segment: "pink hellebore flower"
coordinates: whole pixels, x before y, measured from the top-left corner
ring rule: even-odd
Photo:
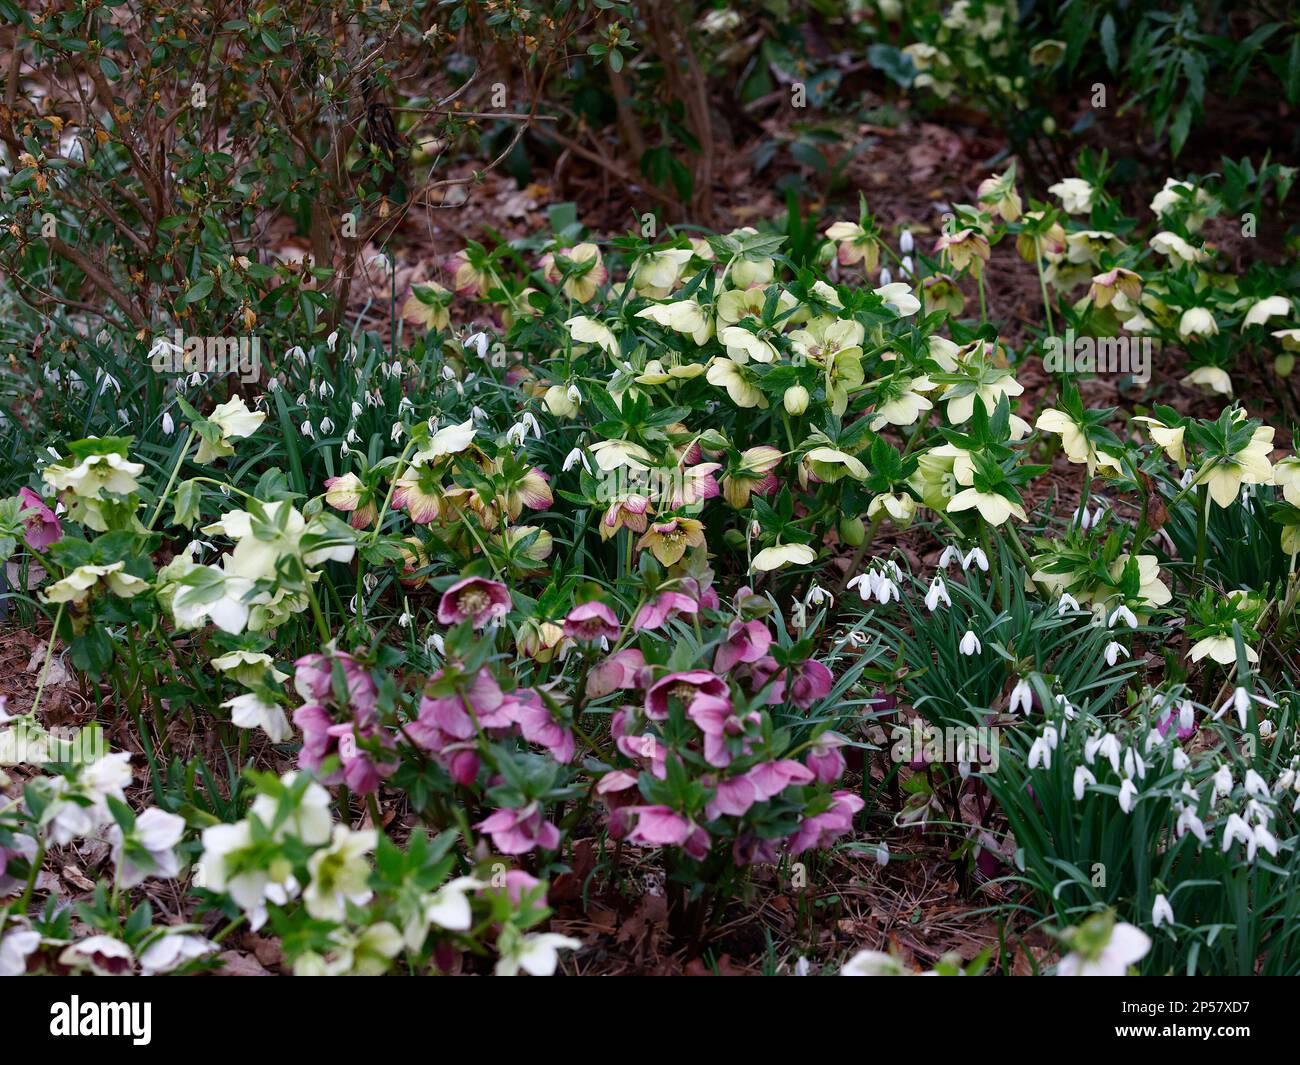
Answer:
[[[653,601],[643,605],[635,616],[632,627],[637,631],[658,629],[667,621],[670,615],[677,613],[695,615],[699,610],[699,603],[689,595],[675,591],[666,591],[658,594]]]
[[[617,652],[605,659],[593,668],[587,678],[586,693],[588,699],[597,699],[614,691],[639,688],[645,667],[644,655],[639,649],[629,648]]]
[[[711,820],[723,815],[742,817],[759,799],[758,789],[747,773],[742,775],[719,781],[716,787],[715,794],[706,807],[706,817]]]
[[[745,721],[734,713],[730,699],[701,693],[693,699],[686,714],[704,733],[704,758],[710,765],[721,768],[730,764],[732,755],[728,748],[728,739],[742,736],[745,730]],[[759,714],[748,714],[748,719],[757,721]]]
[[[729,691],[725,681],[706,670],[693,670],[669,674],[654,684],[647,693],[645,707],[646,715],[653,720],[664,720],[668,718],[670,697],[677,697],[688,707],[698,694],[705,694],[720,698],[729,698]]]
[[[610,838],[617,840],[625,838],[631,826],[632,818],[630,811],[640,797],[637,776],[623,770],[613,770],[600,778],[595,787],[595,792],[605,804],[609,814],[608,830]]]
[[[627,837],[628,842],[645,844],[651,846],[681,846],[689,856],[697,860],[707,855],[711,842],[706,832],[685,817],[665,805],[629,807],[629,812],[636,814],[636,823]]]
[[[667,775],[665,765],[667,750],[654,735],[647,733],[628,733],[626,725],[630,713],[635,714],[634,708],[624,707],[614,713],[611,718],[610,731],[618,750],[631,760],[648,763],[649,770],[653,776],[662,779]]]
[[[316,702],[333,701],[332,661],[337,661],[342,665],[348,696],[349,706],[358,720],[367,720],[373,716],[378,696],[377,688],[371,675],[353,656],[343,652],[337,652],[332,656],[317,653],[301,656],[295,663],[295,689],[303,699]]]
[[[443,593],[438,608],[438,621],[445,625],[452,625],[469,619],[475,628],[482,628],[490,622],[504,617],[511,609],[511,598],[508,588],[499,582],[483,578],[470,576],[458,581]]]
[[[839,750],[849,742],[842,736],[834,732],[827,732],[817,737],[807,755],[805,761],[819,783],[832,784],[846,772],[846,760]]]
[[[804,819],[790,840],[790,854],[794,856],[813,848],[826,848],[839,836],[851,831],[853,818],[865,805],[864,800],[856,793],[842,790],[833,793],[831,809]]]
[[[475,718],[479,727],[486,729],[507,728],[513,723],[505,706],[505,697],[496,681],[488,671],[480,670],[464,689],[445,696],[426,695],[422,698],[417,719],[407,725],[406,732],[416,744],[432,748],[444,746],[434,741],[443,736],[456,740],[466,740],[476,735]],[[440,670],[430,680],[436,680],[443,675]]]
[[[19,496],[22,501],[20,515],[26,526],[26,540],[29,546],[36,550],[41,551],[62,538],[62,528],[58,518],[37,493],[28,488],[24,487],[19,489]]]
[[[617,641],[621,631],[617,617],[609,606],[599,601],[592,601],[575,606],[566,617],[564,625],[564,634],[574,639],[586,641],[598,641],[603,638]]]
[[[497,810],[475,826],[491,836],[494,846],[503,854],[514,855],[526,853],[538,847],[548,851],[556,849],[560,841],[560,833],[557,827],[544,819],[536,802],[519,809],[502,808]]]
[[[576,748],[573,732],[554,719],[550,710],[534,690],[522,689],[507,697],[503,710],[518,727],[527,741],[545,747],[557,762],[566,763],[572,761]]]
[[[772,642],[770,631],[763,622],[756,620],[745,622],[738,619],[729,624],[727,640],[719,646],[714,659],[714,670],[719,673],[727,673],[739,662],[756,663],[766,655]]]
[[[680,470],[680,479],[676,478],[667,503],[667,509],[677,509],[717,497],[721,492],[714,474],[723,467],[718,463],[702,463]]]
[[[308,702],[299,707],[293,715],[294,723],[303,731],[303,741],[298,760],[299,767],[317,773],[325,759],[336,754],[342,763],[339,771],[321,779],[327,786],[345,782],[353,792],[364,795],[376,793],[380,780],[396,770],[397,761],[377,763],[371,754],[360,746],[356,741],[381,736],[384,747],[392,747],[392,741],[374,724],[364,725],[350,721],[336,722],[323,704]]]
[[[788,786],[809,784],[815,779],[812,771],[800,763],[790,759],[780,760],[755,766],[747,772],[746,776],[754,786],[759,800],[765,801],[775,797],[785,790]]]
[[[829,694],[833,685],[833,674],[825,665],[813,659],[807,659],[794,667],[794,678],[787,691],[787,670],[778,671],[775,660],[767,658],[755,665],[754,674],[760,686],[775,674],[775,679],[769,688],[768,703],[773,704],[789,699],[795,706],[806,709]]]

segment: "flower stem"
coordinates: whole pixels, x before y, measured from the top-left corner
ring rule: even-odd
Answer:
[[[146,527],[146,531],[151,531],[160,515],[164,505],[174,486],[191,444],[196,434],[194,429],[190,428],[172,470],[168,481],[152,515]]]
[[[65,607],[65,603],[60,603],[57,609],[49,640],[47,644],[46,653],[32,707],[30,712],[34,716],[39,706],[48,675],[54,644]]]

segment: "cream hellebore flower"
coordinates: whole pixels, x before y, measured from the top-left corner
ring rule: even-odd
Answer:
[[[288,675],[274,668],[274,660],[268,653],[243,650],[234,650],[211,660],[211,665],[218,671],[228,673],[237,681],[246,685],[255,683],[268,671],[274,680],[281,682],[288,679]]]
[[[1094,448],[1079,425],[1067,412],[1052,408],[1048,408],[1039,415],[1034,428],[1047,432],[1057,433],[1061,436],[1062,448],[1070,462],[1086,464],[1090,475],[1098,466],[1112,468],[1118,473],[1121,469],[1119,462],[1115,457]]]
[[[217,440],[211,441],[206,437],[200,435],[200,445],[194,461],[199,464],[207,464],[219,457],[227,457],[234,454],[234,447],[230,444],[231,440],[249,437],[262,424],[266,417],[265,412],[249,410],[241,396],[236,396],[217,406],[205,420],[219,428],[221,434]]]
[[[1187,264],[1194,264],[1205,258],[1206,254],[1203,250],[1196,248],[1179,235],[1168,231],[1162,231],[1150,239],[1149,246],[1158,253]]]
[[[1168,458],[1182,468],[1187,463],[1184,443],[1185,426],[1169,427],[1154,418],[1146,416],[1134,416],[1131,421],[1146,423],[1148,432],[1153,442],[1163,449]]]
[[[569,297],[579,303],[586,303],[592,299],[598,289],[608,278],[608,272],[604,265],[598,246],[588,241],[563,250],[558,253],[579,267],[592,264],[585,272],[580,269],[573,272],[563,283],[562,290]],[[548,253],[542,260],[542,272],[547,281],[554,283],[560,280],[562,272],[555,260],[555,253]]]
[[[449,303],[452,295],[447,289],[434,281],[419,283],[412,283],[411,294],[403,304],[401,314],[404,319],[421,326],[426,330],[445,330],[450,323]]]
[[[873,431],[878,431],[886,425],[909,426],[915,423],[922,413],[933,409],[933,403],[921,393],[932,390],[935,386],[926,375],[888,383],[883,393],[878,397],[872,424]]]
[[[869,474],[866,466],[857,458],[841,450],[826,446],[818,446],[807,452],[803,459],[803,469],[822,482],[833,483],[847,475],[859,480],[865,480]]]
[[[1162,190],[1156,194],[1150,204],[1151,211],[1160,218],[1180,206],[1200,206],[1210,202],[1210,197],[1203,189],[1197,188],[1188,182],[1167,178]],[[1200,229],[1204,222],[1204,215],[1192,209],[1187,216],[1186,223],[1189,230],[1194,232]],[[1185,190],[1193,196],[1184,195],[1178,190]]]
[[[916,501],[912,496],[904,494],[894,494],[882,493],[872,498],[867,509],[867,519],[874,519],[882,509],[886,512],[895,526],[905,528],[911,523],[916,507]]]
[[[1143,931],[1125,922],[1113,925],[1106,943],[1084,954],[1079,950],[1070,953],[1057,965],[1056,976],[1125,976],[1130,966],[1143,958],[1150,950],[1151,940]],[[1084,935],[1088,931],[1085,924]]]
[[[129,838],[133,848],[129,851],[121,827],[115,823],[109,828],[107,836],[112,848],[120,887],[134,888],[150,876],[169,880],[179,874],[179,861],[173,849],[180,842],[186,825],[183,818],[152,806],[137,817]],[[135,865],[137,849],[147,855],[148,864],[144,866]]]
[[[1273,469],[1269,457],[1272,450],[1274,428],[1262,425],[1255,429],[1250,442],[1242,449],[1229,458],[1207,460],[1192,483],[1208,485],[1210,495],[1220,507],[1227,508],[1235,502],[1243,484],[1268,484],[1272,481]]]
[[[495,974],[499,976],[516,976],[521,970],[533,976],[552,976],[558,966],[558,953],[560,949],[575,950],[582,946],[582,941],[573,938],[553,933],[534,933],[510,938],[496,963]]]
[[[637,471],[646,471],[655,460],[643,446],[630,441],[620,440],[602,440],[591,445],[589,450],[601,471],[608,473],[624,467]]]
[[[369,886],[371,867],[365,856],[376,846],[377,834],[373,829],[354,831],[344,824],[334,825],[332,841],[329,846],[314,853],[308,861],[311,880],[303,892],[303,900],[309,914],[320,920],[342,922],[346,915],[346,902],[363,905],[374,895]]]
[[[632,272],[634,288],[640,293],[657,298],[664,298],[675,288],[685,268],[695,253],[693,249],[679,249],[668,248],[646,253],[637,262]]]
[[[1254,303],[1247,312],[1243,321],[1243,327],[1266,324],[1271,318],[1286,316],[1292,312],[1292,306],[1290,300],[1283,296],[1275,295]]]
[[[1087,214],[1091,211],[1095,191],[1092,185],[1084,179],[1071,176],[1048,187],[1048,192],[1058,197],[1066,213],[1073,215]]]
[[[715,357],[709,364],[706,377],[709,383],[719,387],[725,388],[733,403],[742,408],[766,407],[766,400],[761,390],[754,384],[750,375],[739,363],[730,358]]]
[[[144,466],[115,453],[90,455],[72,467],[57,463],[47,466],[42,472],[43,479],[57,490],[69,490],[79,497],[89,499],[98,499],[103,491],[122,496],[128,495],[138,488],[138,476],[144,472]]]
[[[984,519],[995,526],[1000,525],[1013,515],[1023,522],[1028,520],[1022,505],[996,493],[982,492],[974,487],[969,487],[954,495],[947,508],[950,513],[976,508]]]
[[[283,743],[292,737],[293,733],[284,710],[276,703],[267,701],[255,692],[249,692],[223,702],[221,706],[230,710],[232,724],[243,729],[262,728],[272,743]]]
[[[1216,366],[1203,366],[1197,368],[1182,378],[1181,382],[1186,385],[1195,385],[1213,393],[1228,396],[1233,394],[1231,379],[1226,371]]]
[[[949,396],[962,388],[963,384],[953,384],[945,391],[943,399],[947,404],[947,417],[953,425],[963,424],[972,417],[976,396],[982,401],[986,411],[991,415],[997,405],[999,398],[1004,395],[1008,397],[1008,401],[1024,393],[1024,386],[1017,381],[1009,370],[986,370],[981,376],[974,391]]]
[[[912,292],[911,288],[906,282],[894,282],[875,289],[875,294],[881,297],[887,306],[894,310],[899,317],[907,317],[916,313],[921,308],[921,302]]]
[[[688,299],[667,303],[653,305],[638,312],[635,317],[646,319],[664,327],[689,336],[698,345],[706,344],[713,334],[713,322],[696,301]]]
[[[901,962],[886,953],[872,950],[866,950],[855,953],[841,968],[839,975],[857,977],[886,976],[899,976],[910,975]]]
[[[1202,307],[1188,308],[1181,316],[1178,327],[1179,336],[1185,340],[1195,336],[1214,336],[1220,331],[1212,311]]]
[[[825,232],[825,236],[837,244],[837,255],[840,265],[849,266],[862,261],[866,272],[873,273],[877,267],[879,255],[879,244],[876,238],[857,223],[846,221],[838,221],[829,226]]]
[[[752,571],[763,572],[775,570],[790,564],[801,565],[811,564],[816,558],[816,551],[804,544],[779,544],[764,549],[754,556],[750,567]]]
[[[120,561],[105,565],[85,565],[77,567],[72,573],[53,584],[43,592],[45,602],[79,604],[85,601],[102,582],[113,594],[126,598],[131,598],[148,589],[149,583],[141,578],[125,572],[125,562]]]
[[[1234,638],[1230,635],[1222,634],[1201,639],[1190,649],[1189,658],[1196,663],[1207,656],[1220,665],[1230,665],[1236,662],[1236,646]],[[1259,659],[1257,652],[1248,645],[1244,645],[1246,658],[1249,663],[1258,663]]]
[[[727,326],[719,332],[718,338],[725,346],[729,358],[742,365],[752,359],[757,362],[766,364],[774,361],[778,354],[776,348],[768,341],[740,326]]]
[[[587,316],[581,315],[569,319],[564,323],[574,341],[583,344],[595,344],[611,355],[617,356],[619,352],[618,339],[610,328],[597,320]]]

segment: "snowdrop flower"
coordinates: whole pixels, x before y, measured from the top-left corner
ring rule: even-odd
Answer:
[[[488,416],[486,412],[482,408],[475,404],[471,409],[471,420],[478,421],[486,420]]]
[[[1275,709],[1279,707],[1277,703],[1264,697],[1249,692],[1243,687],[1237,686],[1232,695],[1214,714],[1214,719],[1219,720],[1229,708],[1235,709],[1239,719],[1240,727],[1244,729],[1247,725],[1248,712],[1251,701]]]
[[[981,653],[982,649],[981,642],[973,631],[968,630],[962,638],[959,645],[959,650],[962,655],[971,656]]]
[[[1246,844],[1248,852],[1248,860],[1253,860],[1256,846],[1254,832],[1246,821],[1238,813],[1233,813],[1228,816],[1225,824],[1222,847],[1224,853],[1230,850],[1235,840]]]
[[[307,408],[309,405],[309,401],[305,393],[302,393],[296,398],[295,405],[301,408]]]
[[[1247,769],[1244,784],[1247,794],[1255,798],[1270,798],[1270,791],[1268,785],[1254,769]]]
[[[814,580],[803,602],[808,605],[821,605],[824,603],[834,604],[834,598],[833,594],[822,588]]]
[[[910,255],[904,255],[901,261],[900,268],[902,275],[909,278],[914,276],[914,264]]]
[[[1110,761],[1114,773],[1119,776],[1121,751],[1118,739],[1110,733],[1096,734],[1086,739],[1084,749],[1085,759],[1089,765],[1095,764],[1096,756],[1100,754]]]
[[[586,457],[581,448],[575,447],[567,455],[562,465],[562,472],[568,472],[576,465],[581,464],[583,470],[589,474],[592,472],[590,465]]]
[[[953,561],[961,561],[961,553],[955,545],[948,545],[941,554],[938,565],[945,570],[949,569]]]
[[[979,548],[973,548],[962,560],[962,565],[963,571],[967,571],[973,562],[983,572],[989,572],[989,563],[985,552]]]
[[[174,430],[174,422],[170,412],[164,412],[161,421],[161,425],[164,435],[170,436]]]
[[[1213,780],[1215,798],[1228,795],[1232,792],[1234,784],[1232,774],[1228,764],[1223,764],[1215,774]]]
[[[1165,895],[1161,893],[1156,895],[1152,911],[1152,926],[1157,928],[1166,923],[1172,925],[1176,922],[1171,906]]]
[[[1040,765],[1049,770],[1051,766],[1051,754],[1054,744],[1050,742],[1046,732],[1034,740],[1028,753],[1027,760],[1027,768],[1034,769]]]
[[[937,574],[932,580],[924,600],[927,610],[932,613],[937,609],[938,605],[942,603],[947,607],[951,608],[952,602],[942,577]]]
[[[523,443],[527,436],[527,426],[522,422],[518,422],[509,429],[506,434],[506,440],[507,444],[518,446]]]
[[[336,330],[330,333],[326,339],[327,349],[332,352],[335,350],[339,337],[339,332]]]
[[[1131,628],[1136,628],[1138,624],[1136,616],[1133,613],[1126,605],[1120,605],[1109,615],[1107,623],[1109,628],[1114,628],[1117,621],[1123,621]]]
[[[883,287],[892,283],[892,275],[888,268],[889,267],[882,267],[879,276],[880,286]]]
[[[1141,756],[1137,754],[1134,748],[1130,747],[1124,752],[1124,775],[1131,777],[1135,775],[1140,779],[1145,779],[1146,766]]]
[[[1191,762],[1189,756],[1180,748],[1176,748],[1172,757],[1172,763],[1174,768],[1179,771],[1184,771],[1191,766]]]
[[[333,396],[335,392],[334,388],[328,381],[322,381],[319,386],[318,393],[321,398],[328,398]]]
[[[1176,826],[1176,834],[1180,838],[1189,830],[1203,846],[1208,840],[1208,834],[1204,824],[1194,810],[1190,806],[1185,806],[1180,809],[1180,813]]]
[[[355,400],[353,400],[351,404],[351,415],[353,419],[360,417],[363,412],[363,409],[360,403]]]
[[[914,250],[915,242],[912,233],[908,230],[904,230],[901,234],[899,240],[899,251],[905,255],[909,254]]]
[[[468,335],[462,343],[465,349],[474,349],[479,358],[484,358],[488,352],[489,344],[489,337],[485,332],[479,331]]]
[[[330,418],[327,415],[319,424],[320,431],[324,434],[328,435],[334,430],[334,424]]]
[[[390,433],[390,441],[394,443],[400,440],[400,439],[403,434],[403,425],[399,422],[395,422]]]
[[[314,438],[314,433],[312,425],[310,421],[304,421],[300,427],[300,433],[305,437],[310,438]]]
[[[1087,786],[1097,784],[1095,776],[1091,771],[1084,766],[1077,766],[1074,773],[1073,782],[1073,791],[1076,802],[1082,800]]]
[[[1107,665],[1114,667],[1121,656],[1126,658],[1130,657],[1128,650],[1121,644],[1115,641],[1111,641],[1105,649],[1105,660]]]
[[[1118,798],[1119,805],[1125,814],[1131,813],[1137,801],[1138,793],[1135,784],[1131,779],[1126,777],[1122,782]]]
[[[1009,705],[1009,713],[1023,712],[1027,716],[1032,710],[1032,690],[1028,681],[1024,678],[1020,678],[1012,690]]]

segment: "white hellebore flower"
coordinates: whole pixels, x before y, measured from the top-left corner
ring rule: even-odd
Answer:
[[[516,976],[521,970],[533,976],[552,976],[558,965],[558,951],[562,949],[574,950],[582,946],[582,941],[569,937],[552,933],[527,934],[515,940],[499,959],[495,967],[495,974],[499,976]]]
[[[240,728],[262,728],[272,743],[283,743],[294,735],[283,708],[276,703],[268,702],[255,692],[249,692],[223,702],[221,706],[230,710],[232,724]]]
[[[1126,976],[1128,967],[1143,958],[1150,950],[1151,940],[1144,932],[1132,925],[1118,922],[1113,928],[1108,942],[1095,957],[1086,958],[1075,952],[1068,954],[1057,966],[1057,976]]]

